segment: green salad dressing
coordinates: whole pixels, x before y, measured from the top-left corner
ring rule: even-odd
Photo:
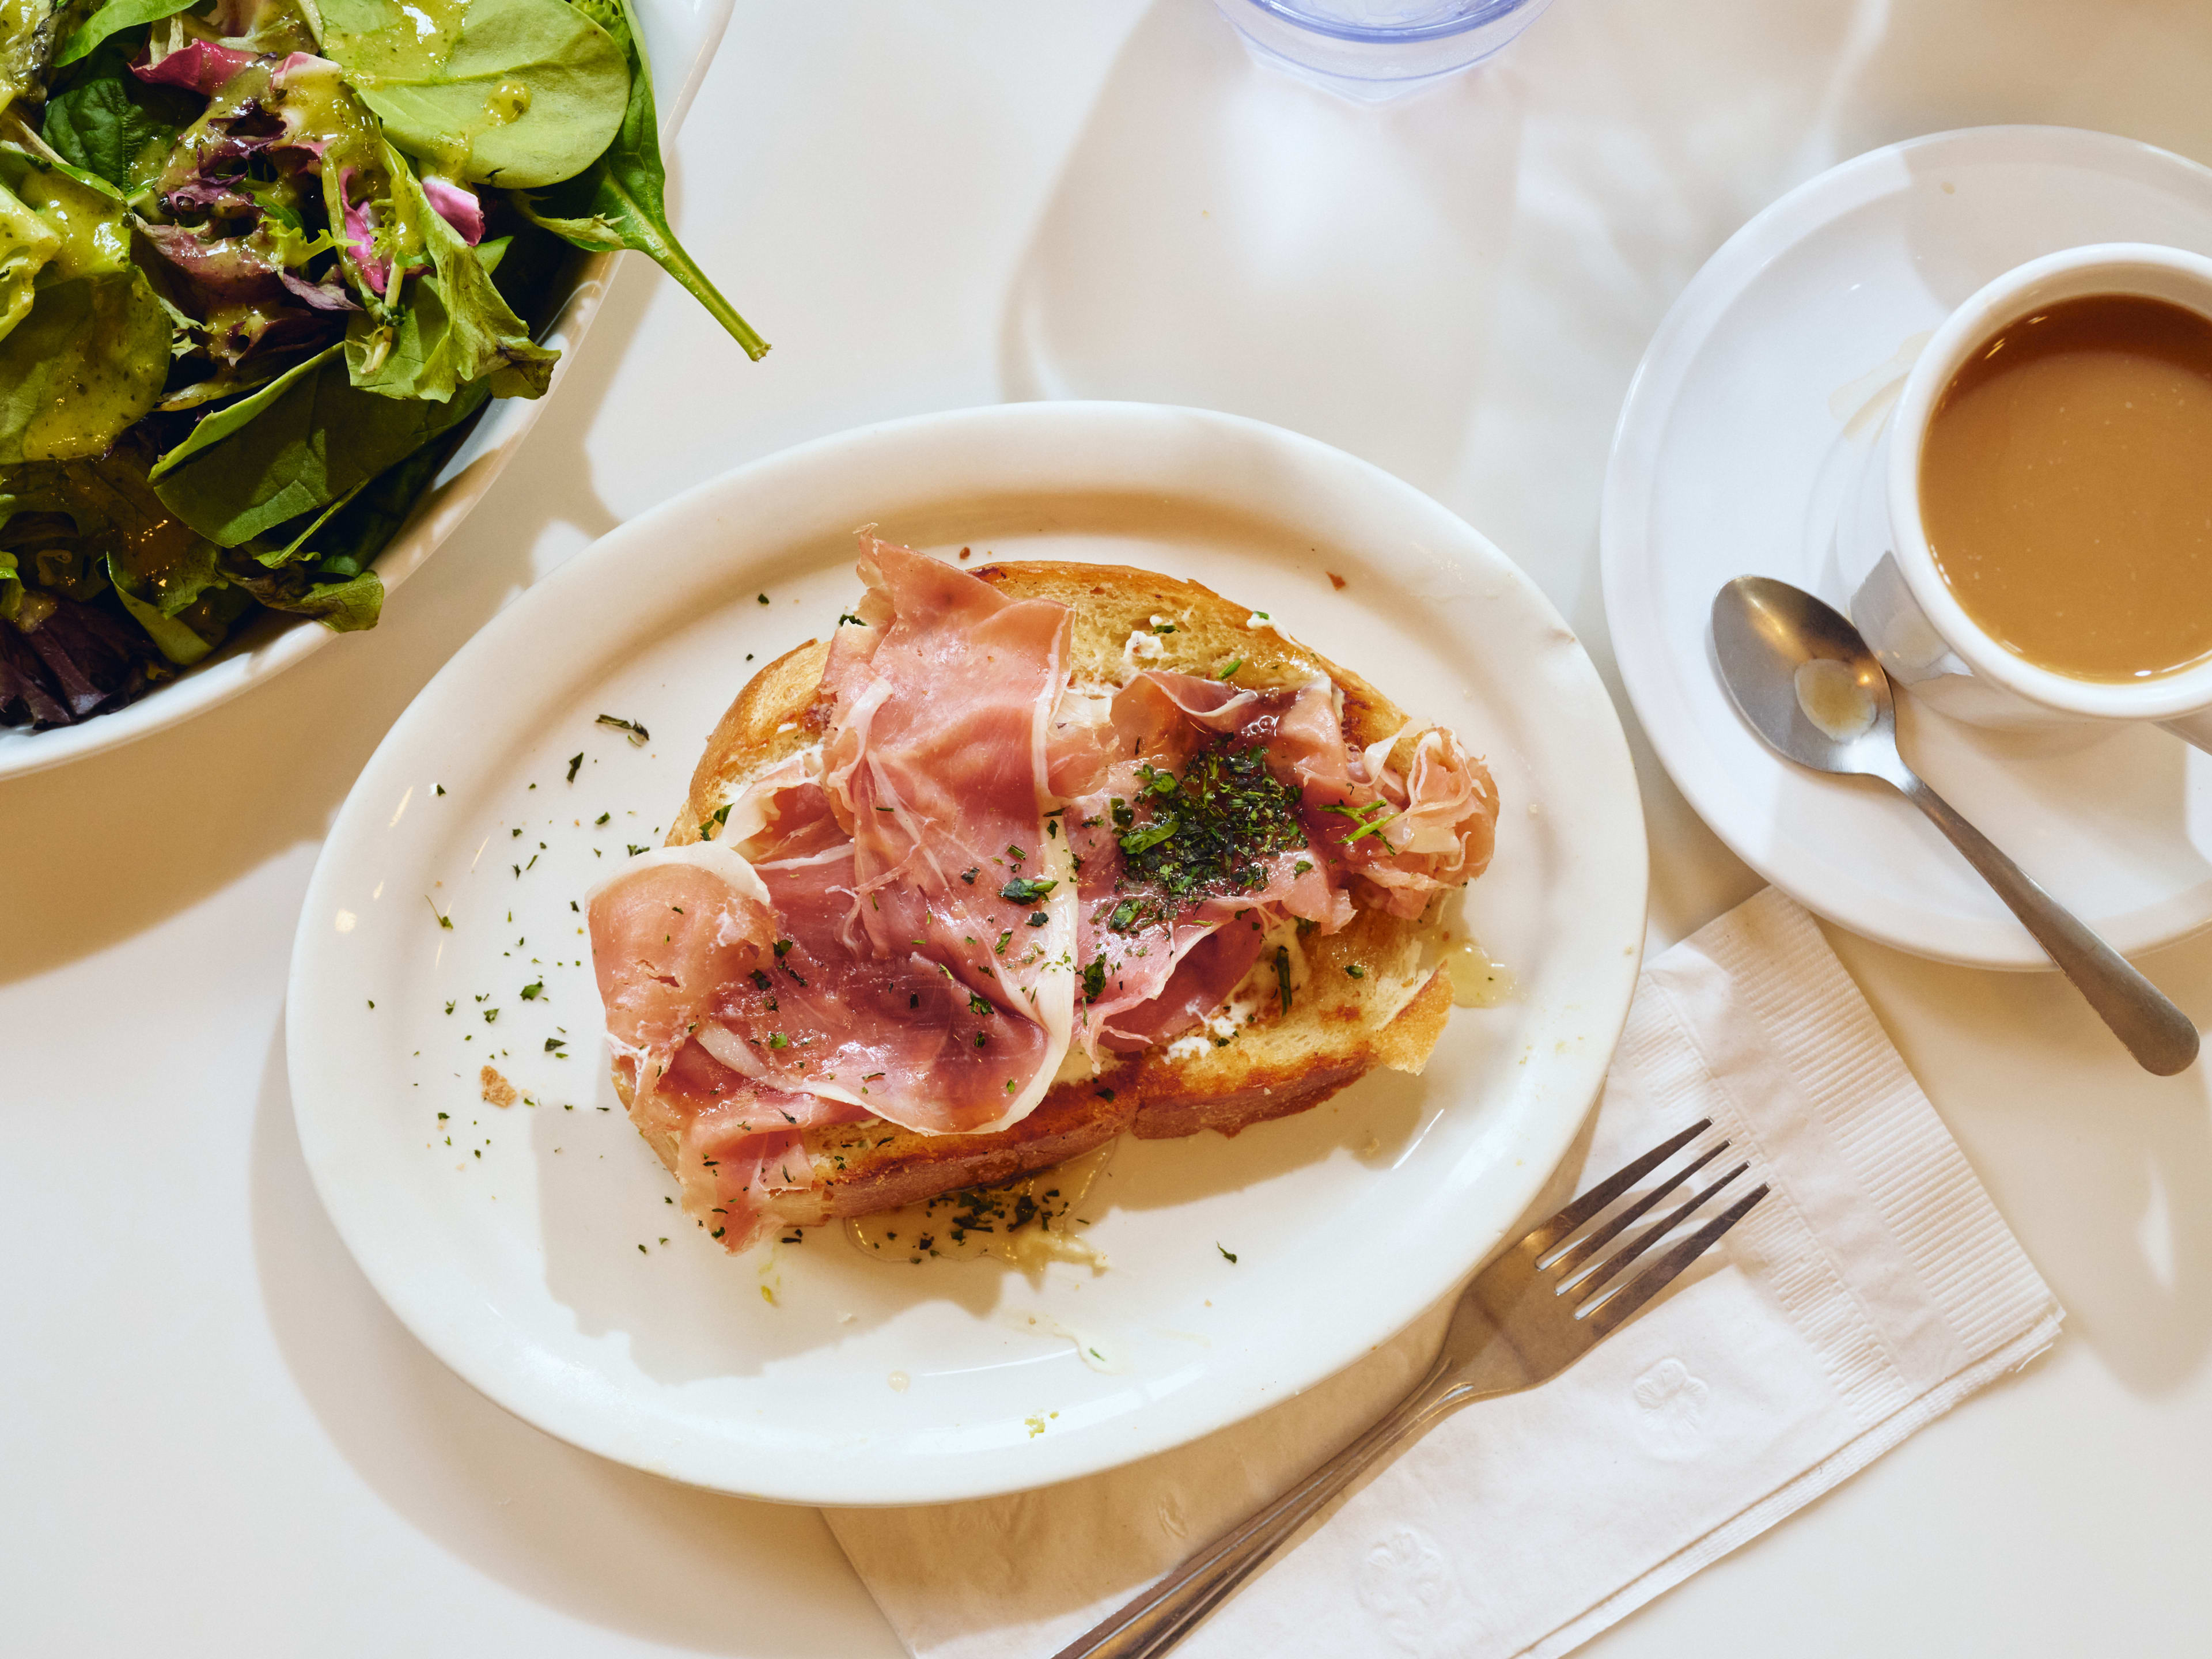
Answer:
[[[337,63],[396,146],[456,179],[533,188],[573,177],[604,152],[622,124],[629,94],[629,67],[622,46],[585,12],[559,0],[340,0],[324,8],[325,53]]]
[[[113,198],[10,149],[0,151],[0,179],[15,208],[43,226],[53,246],[32,277],[31,300],[0,338],[0,465],[100,454],[157,402],[170,359],[171,327],[145,276],[133,267],[123,204]],[[26,250],[40,243],[25,218],[10,212]]]

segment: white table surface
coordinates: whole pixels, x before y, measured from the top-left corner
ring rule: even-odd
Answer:
[[[999,398],[1085,394],[1207,404],[1309,431],[1395,471],[1451,505],[1527,566],[1608,665],[1595,573],[1597,493],[1616,410],[1645,340],[1688,276],[1744,218],[1797,181],[1865,148],[1947,126],[2030,120],[2106,127],[2212,161],[2212,9],[2198,0],[1562,0],[1495,69],[1394,111],[1359,112],[1251,68],[1202,0],[744,0],[679,144],[674,192],[688,243],[777,347],[756,368],[647,264],[631,260],[527,448],[454,541],[394,599],[380,629],[184,728],[0,792],[0,1652],[28,1655],[702,1654],[889,1659],[901,1651],[815,1515],[682,1490],[571,1449],[505,1416],[447,1372],[385,1312],[337,1243],[301,1166],[284,1073],[282,995],[295,913],[323,831],[379,736],[439,665],[522,586],[623,519],[732,465],[850,424]],[[2193,1650],[2212,1619],[2203,1494],[2212,1491],[2212,1120],[2204,1069],[2163,1083],[2139,1074],[2057,979],[1940,969],[1841,936],[1837,946],[2072,1318],[2052,1354],[1592,1644],[1590,1654],[2024,1655]],[[1638,738],[1652,841],[1655,948],[1746,896],[1755,884],[1685,808]],[[2201,1024],[2212,1015],[2212,939],[2145,963]]]

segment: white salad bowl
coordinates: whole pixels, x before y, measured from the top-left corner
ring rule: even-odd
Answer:
[[[0,726],[0,781],[66,763],[119,747],[191,719],[289,669],[338,636],[313,620],[264,611],[208,659],[118,711],[45,731]],[[558,386],[606,291],[615,256],[594,253],[572,258],[568,291],[559,295],[541,342],[562,352],[551,390],[538,399],[501,398],[492,402],[373,566],[388,593],[396,589],[457,531],[518,450]],[[674,137],[726,28],[735,0],[638,0],[637,8],[653,77],[664,145]]]

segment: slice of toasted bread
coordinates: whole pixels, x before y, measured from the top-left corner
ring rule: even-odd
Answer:
[[[1286,1009],[1269,952],[1263,981],[1256,974],[1200,1031],[1056,1085],[1027,1119],[996,1133],[929,1135],[876,1120],[806,1132],[812,1188],[775,1194],[766,1212],[780,1225],[809,1225],[910,1204],[964,1187],[1006,1182],[1080,1154],[1127,1130],[1146,1139],[1177,1138],[1210,1128],[1231,1136],[1249,1125],[1310,1109],[1379,1066],[1418,1073],[1441,1036],[1452,1002],[1447,981],[1434,965],[1437,925],[1363,908],[1346,929],[1292,940],[1296,969]],[[1325,676],[1341,690],[1345,738],[1358,748],[1403,732],[1394,764],[1407,765],[1413,736],[1405,714],[1367,682],[1279,632],[1269,620],[1196,584],[1122,567],[1002,562],[973,572],[1012,597],[1059,599],[1073,611],[1069,678],[1076,687],[1116,687],[1146,667],[1231,679],[1241,689],[1297,688]],[[700,840],[702,825],[764,769],[821,740],[830,712],[819,684],[829,643],[811,640],[763,667],[741,691],[710,737],[668,845]],[[649,1142],[673,1170],[674,1146],[640,1124]],[[618,1066],[616,1084],[627,1107],[633,1093]]]

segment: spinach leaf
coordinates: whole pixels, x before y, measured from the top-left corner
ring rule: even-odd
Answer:
[[[198,117],[203,100],[184,88],[143,82],[128,72],[130,52],[121,42],[111,41],[58,75],[45,104],[41,137],[69,163],[103,178],[128,195],[137,195],[160,175],[180,135]]]
[[[179,620],[163,616],[158,608],[135,594],[118,580],[114,581],[114,592],[126,611],[169,662],[185,667],[204,658],[218,641],[208,640]],[[111,569],[115,562],[111,554]]]
[[[395,246],[420,248],[430,265],[405,280],[403,307],[395,323],[365,313],[350,319],[345,348],[355,386],[389,397],[445,402],[471,383],[487,382],[493,396],[539,397],[547,388],[558,351],[538,345],[501,296],[475,250],[429,204],[410,167],[395,155],[391,159]],[[398,291],[401,264],[395,263],[392,281]]]
[[[0,0],[0,112],[4,112],[15,99],[28,94],[34,101],[40,88],[53,36],[60,23],[55,0]]]
[[[416,503],[465,435],[468,423],[461,421],[376,477],[344,503],[312,541],[317,571],[324,576],[349,578],[366,570],[406,522]]]
[[[305,525],[295,532],[289,522],[271,535],[248,541],[238,550],[250,555],[265,568],[275,569],[315,556],[307,544],[340,510],[349,503],[365,485],[357,485],[312,514],[301,515]]]
[[[263,412],[296,382],[316,371],[337,355],[341,348],[337,343],[288,370],[244,398],[203,417],[185,441],[160,458],[149,471],[149,481],[158,482],[163,476],[201,452],[235,433]]]
[[[19,149],[0,145],[0,185],[54,233],[58,246],[33,277],[33,302],[21,319],[0,339],[0,465],[99,455],[157,402],[170,362],[171,325],[146,276],[131,264],[123,204],[59,171],[38,165]]]
[[[455,33],[444,18],[428,33],[391,6],[388,21],[356,33],[325,9],[325,52],[343,67],[362,100],[383,120],[387,135],[399,149],[461,179],[506,186],[541,186],[573,177],[587,167],[617,135],[629,100],[630,70],[623,48],[587,15],[561,0],[465,0]],[[347,23],[367,21],[374,9],[347,7]]]
[[[65,66],[86,57],[109,37],[124,29],[161,21],[191,9],[200,0],[106,0],[76,27],[52,59],[57,67]]]
[[[481,383],[465,387],[446,403],[389,398],[352,386],[345,362],[328,355],[316,360],[311,371],[290,378],[260,404],[252,417],[173,464],[167,456],[155,489],[170,512],[209,539],[230,549],[337,500],[473,413],[489,391]]]
[[[619,131],[600,160],[578,177],[543,193],[516,191],[513,199],[528,218],[579,247],[595,252],[633,249],[646,253],[696,297],[756,362],[766,355],[770,347],[722,297],[674,236],[665,217],[665,180],[650,76],[630,0],[620,0],[616,33],[631,64],[629,100]],[[611,7],[615,0],[597,0],[595,9]]]
[[[4,337],[30,311],[34,297],[33,283],[36,276],[60,250],[61,237],[46,220],[21,201],[3,185],[0,185],[0,337]]]
[[[274,574],[248,568],[228,572],[236,587],[268,607],[314,617],[337,632],[356,631],[374,627],[379,617],[384,591],[382,582],[372,570],[335,581],[313,582],[300,576],[295,569]]]

